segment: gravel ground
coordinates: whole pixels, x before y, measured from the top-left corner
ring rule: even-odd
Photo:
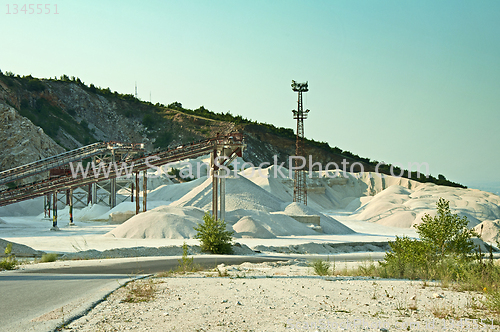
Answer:
[[[312,269],[303,261],[294,260],[286,262],[253,264],[247,263],[236,266],[219,266],[219,272],[229,275],[221,277],[218,272],[208,271],[154,278],[134,282],[116,291],[86,315],[66,326],[69,331],[288,331],[299,330],[322,331],[435,331],[439,330],[456,331],[500,330],[498,326],[485,325],[484,320],[494,318],[481,307],[482,294],[474,292],[460,292],[440,287],[439,283],[428,282],[341,276],[322,277],[314,275]],[[129,302],[133,289],[146,291],[152,288],[154,296],[146,302]]]

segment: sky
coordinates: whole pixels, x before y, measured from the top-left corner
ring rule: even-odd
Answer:
[[[19,3],[16,15],[13,2],[0,1],[0,70],[37,77],[74,76],[89,84],[132,95],[137,81],[139,99],[166,104],[177,101],[191,110],[202,106],[216,112],[226,112],[282,127],[296,128],[291,112],[297,105],[297,94],[291,90],[291,80],[309,83],[309,92],[304,94],[304,107],[311,110],[305,124],[305,136],[375,160],[399,164],[406,168],[409,162],[428,163],[431,175],[444,174],[448,179],[467,185],[500,183],[500,148],[500,1],[296,1],[292,0],[254,1],[187,1],[58,1],[47,6],[51,14],[38,14],[35,4],[34,14],[24,13]]]

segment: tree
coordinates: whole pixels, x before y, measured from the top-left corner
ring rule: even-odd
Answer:
[[[391,251],[387,252],[381,265],[385,267],[390,275],[396,275],[400,277],[418,278],[422,276],[431,277],[445,267],[445,261],[449,258],[453,259],[467,260],[471,258],[474,249],[474,245],[471,238],[478,235],[473,230],[467,228],[468,221],[466,217],[460,218],[457,214],[452,214],[449,206],[449,202],[440,197],[437,203],[437,214],[434,218],[427,214],[422,218],[422,223],[415,226],[420,239],[411,239],[406,236],[400,237],[396,237],[395,241],[389,243]]]
[[[201,243],[201,249],[215,254],[228,254],[232,252],[232,236],[235,232],[226,230],[226,222],[223,220],[217,220],[207,212],[203,217],[203,221],[204,222],[193,228],[197,231],[195,238],[199,239]]]
[[[466,258],[473,252],[474,246],[471,238],[479,235],[472,229],[467,228],[468,222],[467,217],[460,218],[457,214],[452,214],[449,206],[449,202],[441,197],[437,203],[437,216],[432,218],[429,214],[425,214],[421,224],[415,226],[421,240],[428,245],[431,250],[431,255],[435,255],[440,260],[451,255],[459,256],[461,258]]]

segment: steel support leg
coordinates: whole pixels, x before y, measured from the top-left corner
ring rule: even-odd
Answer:
[[[144,171],[143,174],[143,212],[146,212],[147,206],[147,171]]]
[[[51,195],[53,194],[49,193],[46,195],[47,199],[47,206],[48,214],[48,218],[51,218]]]
[[[97,204],[98,200],[97,193],[97,183],[92,183],[92,196],[91,194],[92,202],[91,200],[92,205]]]
[[[110,205],[110,209],[114,208],[116,205],[116,178],[112,178],[111,180],[110,178],[110,199],[109,203]]]
[[[220,169],[222,170],[219,170],[220,180],[220,218],[221,220],[225,220],[225,189],[226,173],[224,169]]]
[[[53,199],[52,197],[53,203],[53,224],[51,230],[56,231],[60,230],[59,229],[57,225],[57,216],[58,218],[57,211],[57,191],[53,193]]]
[[[70,226],[74,226],[75,225],[73,222],[73,188],[69,189],[68,202],[69,200],[69,224]]]
[[[138,214],[140,209],[139,194],[139,172],[136,172],[135,175],[135,186],[136,204],[136,215]]]

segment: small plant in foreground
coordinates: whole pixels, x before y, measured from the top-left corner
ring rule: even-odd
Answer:
[[[57,260],[58,256],[56,253],[49,253],[47,254],[43,254],[41,258],[41,262],[53,262]]]
[[[188,272],[193,272],[196,270],[193,261],[194,261],[194,257],[189,258],[188,255],[188,246],[185,241],[182,246],[183,252],[182,258],[178,260],[179,266],[178,264],[177,272],[185,273]]]
[[[124,302],[131,303],[146,302],[151,301],[154,297],[157,289],[157,285],[150,278],[146,281],[133,281],[127,286],[129,291],[128,295],[121,301]]]
[[[228,277],[229,275],[228,271],[226,270],[228,269],[223,268],[219,268],[217,265],[215,268],[218,273],[218,276],[221,277]]]
[[[310,265],[313,269],[315,274],[322,276],[332,275],[331,269],[329,261],[325,261],[321,259],[315,259]]]
[[[500,290],[496,289],[497,290],[492,290],[490,291],[486,290],[485,295],[486,299],[482,302],[489,310],[498,314],[500,314]]]
[[[16,268],[16,267],[19,263],[16,258],[14,254],[12,254],[12,243],[8,243],[6,247],[4,252],[6,256],[0,262],[0,269],[8,270],[12,270]]]
[[[227,226],[225,220],[217,220],[207,212],[203,217],[203,221],[204,222],[193,228],[197,231],[195,238],[200,239],[201,248],[203,251],[207,251],[216,254],[228,254],[232,253],[232,236],[234,232],[226,230]]]

